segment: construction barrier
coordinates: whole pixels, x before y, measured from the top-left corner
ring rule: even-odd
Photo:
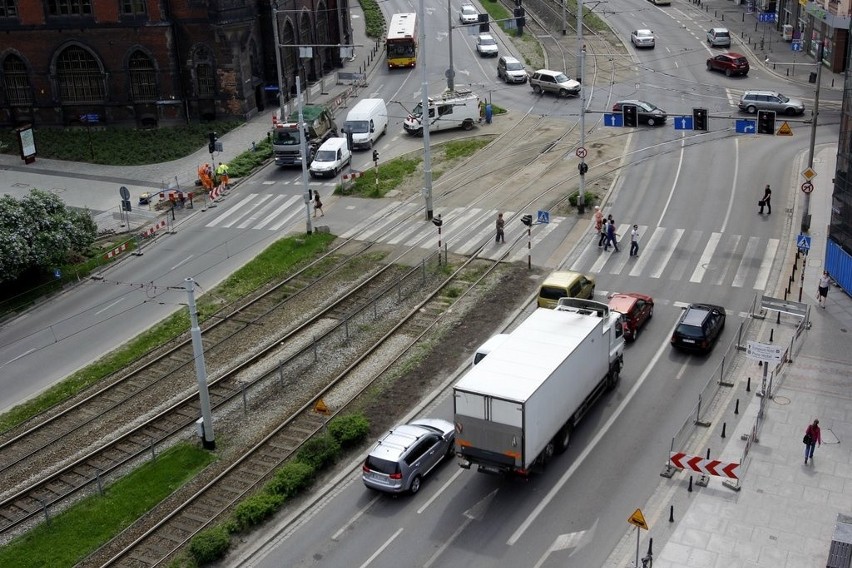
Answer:
[[[728,463],[717,460],[706,459],[699,456],[691,455],[680,452],[672,452],[670,455],[671,464],[678,469],[685,469],[706,475],[710,475],[732,479],[738,479],[739,463]]]
[[[104,254],[104,260],[109,260],[122,253],[126,251],[127,247],[127,243],[123,243],[123,244]]]
[[[144,238],[151,236],[160,229],[166,226],[166,220],[161,220],[155,225],[147,229],[140,234]]]

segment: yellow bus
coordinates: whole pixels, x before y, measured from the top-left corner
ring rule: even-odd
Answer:
[[[416,13],[397,13],[392,16],[388,30],[386,42],[387,54],[387,61],[389,69],[405,67],[416,67],[417,38]]]

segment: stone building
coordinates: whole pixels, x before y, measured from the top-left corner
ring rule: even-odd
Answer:
[[[248,118],[276,99],[278,86],[273,21],[277,18],[281,46],[281,80],[286,99],[294,92],[295,76],[299,73],[305,86],[341,65],[338,44],[350,42],[348,0],[117,0],[0,0],[0,125],[13,126],[31,122],[36,125],[122,124],[149,127],[198,119],[207,120],[231,117]],[[301,59],[299,47],[313,46],[310,58]]]

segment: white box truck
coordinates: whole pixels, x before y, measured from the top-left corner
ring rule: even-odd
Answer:
[[[464,375],[453,388],[457,454],[460,466],[467,469],[475,464],[480,472],[526,475],[543,467],[554,455],[563,453],[567,449],[574,426],[601,395],[616,386],[622,369],[624,342],[621,315],[612,311],[604,303],[573,298],[562,298],[555,310],[538,308],[501,343]]]

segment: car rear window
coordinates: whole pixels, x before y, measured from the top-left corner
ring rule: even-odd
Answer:
[[[561,298],[566,297],[566,292],[564,288],[543,286],[540,291],[540,297],[546,299],[553,300],[557,300]]]
[[[390,475],[399,472],[399,467],[398,463],[378,458],[369,455],[366,460],[365,465],[371,470]]]
[[[720,31],[715,34],[717,38],[718,37],[729,37],[729,33],[726,31]]]
[[[690,325],[680,324],[676,329],[676,333],[678,336],[692,338],[703,338],[704,334],[701,327],[698,327]]]

